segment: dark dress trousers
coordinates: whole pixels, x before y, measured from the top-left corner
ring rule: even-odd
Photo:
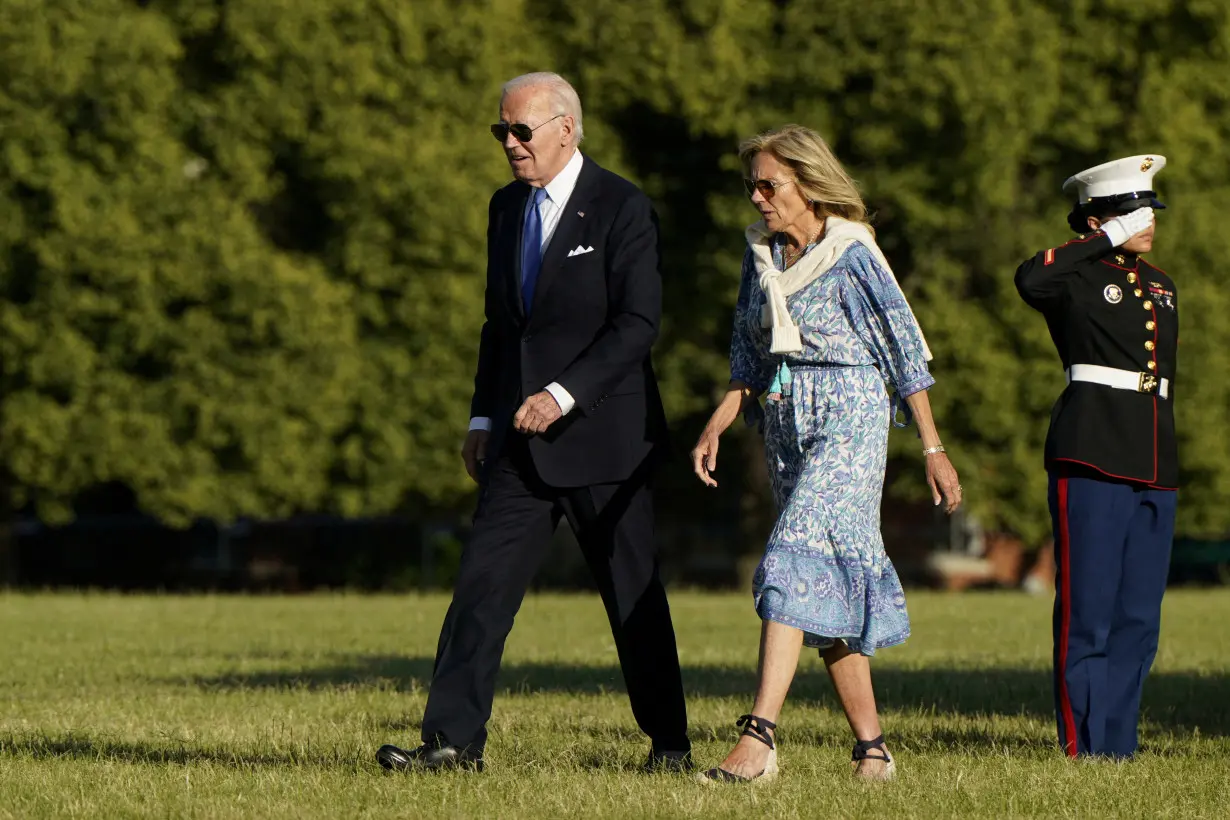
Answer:
[[[490,418],[492,424],[473,529],[463,554],[452,601],[442,629],[422,731],[423,741],[482,751],[504,644],[526,591],[562,516],[572,525],[605,607],[634,717],[657,751],[688,751],[684,696],[671,616],[658,568],[650,485],[653,469],[666,444],[666,423],[650,356],[661,318],[658,225],[651,202],[636,186],[585,158],[575,187],[543,255],[531,306],[523,304],[521,292],[521,234],[530,187],[517,181],[499,190],[490,201],[485,309],[471,416]],[[522,401],[555,381],[575,399],[576,406],[541,435],[527,437],[512,430],[512,419]]]

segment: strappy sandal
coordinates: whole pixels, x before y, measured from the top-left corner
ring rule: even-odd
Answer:
[[[776,724],[765,719],[751,714],[745,714],[739,718],[736,725],[744,730],[740,734],[752,737],[768,746],[770,751],[765,767],[760,773],[752,777],[743,776],[718,768],[713,768],[696,775],[698,781],[707,784],[718,782],[764,782],[774,779],[779,773],[776,744],[768,731],[776,731]]]
[[[867,780],[880,781],[892,780],[896,774],[896,768],[895,761],[886,749],[883,733],[876,738],[868,741],[857,741],[852,751],[852,764],[855,768],[854,772],[856,776]],[[864,760],[880,760],[885,761],[886,765],[883,770],[873,773],[863,773],[857,764]],[[878,750],[882,754],[877,754],[872,750]]]

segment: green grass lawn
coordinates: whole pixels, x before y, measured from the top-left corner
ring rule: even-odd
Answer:
[[[815,653],[807,654],[781,720],[782,778],[769,786],[705,788],[681,776],[639,774],[648,746],[630,718],[601,604],[591,596],[543,596],[528,598],[509,641],[483,774],[391,775],[378,768],[373,752],[384,742],[414,743],[446,596],[128,597],[109,595],[0,595],[0,817],[580,817],[876,817],[913,816],[1230,817],[1230,591],[1178,591],[1166,599],[1161,651],[1145,693],[1144,753],[1133,764],[1070,764],[1055,749],[1049,677],[1050,601],[1013,594],[909,595],[915,637],[872,662],[886,730],[899,760],[900,778],[886,786],[855,783],[849,775],[849,733]],[[735,738],[734,719],[750,708],[758,626],[748,595],[672,595],[698,763],[714,766]]]

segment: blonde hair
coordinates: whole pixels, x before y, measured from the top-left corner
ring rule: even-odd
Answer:
[[[789,167],[795,176],[795,182],[818,216],[830,214],[870,226],[866,207],[855,181],[851,178],[826,142],[818,133],[804,126],[792,124],[769,130],[743,141],[739,147],[739,157],[745,177],[750,177],[752,160],[758,153],[767,152]]]

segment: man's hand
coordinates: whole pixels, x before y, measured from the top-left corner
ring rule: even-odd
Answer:
[[[514,416],[513,425],[515,430],[524,434],[539,434],[545,432],[549,426],[562,417],[562,411],[559,405],[551,394],[545,390],[528,397]]]
[[[1146,230],[1153,224],[1154,214],[1152,207],[1143,207],[1106,221],[1100,226],[1103,231],[1116,247],[1124,244],[1134,236]]]
[[[469,431],[463,444],[462,455],[466,470],[470,477],[477,483],[479,479],[479,470],[481,463],[485,460],[489,435],[489,431],[478,429]]]

